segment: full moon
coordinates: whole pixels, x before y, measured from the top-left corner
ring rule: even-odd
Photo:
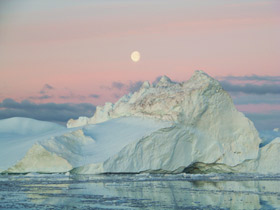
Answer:
[[[131,60],[134,62],[138,62],[139,61],[141,56],[139,52],[137,51],[135,51],[131,53]]]

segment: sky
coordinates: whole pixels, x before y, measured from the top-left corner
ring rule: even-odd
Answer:
[[[202,70],[220,81],[225,90],[229,91],[237,108],[248,116],[258,128],[271,129],[280,125],[280,0],[178,0],[79,0],[0,0],[0,119],[16,116],[32,117],[36,119],[63,122],[82,115],[89,116],[93,115],[96,105],[103,105],[106,101],[115,102],[124,94],[135,90],[146,80],[152,82],[162,75],[166,75],[175,81],[184,81],[190,78],[195,70]],[[140,52],[141,58],[139,62],[133,62],[129,55],[136,50]]]

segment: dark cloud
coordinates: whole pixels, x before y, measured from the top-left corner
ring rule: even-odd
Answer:
[[[51,85],[47,84],[45,84],[44,87],[46,89],[54,89]]]
[[[143,83],[142,81],[136,81],[134,82],[130,81],[129,84],[127,84],[121,83],[123,84],[122,89],[123,90],[125,90],[128,94],[129,92],[132,93],[139,90]],[[121,93],[114,93],[111,95],[117,99],[121,98],[124,95]],[[114,82],[113,84],[112,82],[112,88],[113,86]],[[117,88],[117,89],[121,90],[118,88]]]
[[[231,94],[234,102],[234,104],[238,105],[251,104],[280,104],[280,97],[275,97],[275,94],[264,94],[260,95],[254,94]]]
[[[26,117],[40,120],[58,122],[63,123],[67,122],[71,118],[77,118],[80,116],[87,116],[89,117],[93,115],[95,111],[95,106],[91,104],[87,103],[82,103],[78,104],[68,103],[59,104],[55,103],[49,103],[37,104],[32,102],[28,100],[24,100],[20,102],[16,102],[15,100],[7,98],[0,103],[0,119],[3,119],[13,117]]]
[[[43,95],[39,96],[31,96],[27,99],[36,100],[40,100],[53,98],[53,96],[47,95]]]
[[[95,99],[100,98],[100,95],[96,94],[95,94],[90,94],[89,97],[93,98],[97,98]]]
[[[141,87],[143,83],[143,81],[139,80],[137,81],[129,81],[129,83],[116,82],[112,82],[111,86],[99,86],[103,89],[111,90],[115,89],[125,91],[128,93],[130,92],[131,93],[138,91]],[[152,84],[154,85],[158,83],[162,77],[163,76],[158,76],[153,82]],[[116,98],[120,98],[120,94],[119,93],[115,93],[112,95]],[[172,81],[173,83],[177,83],[177,81]]]
[[[100,88],[109,90],[113,90],[115,89],[120,90],[124,90],[132,93],[138,91],[141,87],[143,83],[142,79],[137,81],[129,81],[128,83],[124,83],[116,81],[112,82],[111,86],[100,86]],[[158,83],[162,77],[163,76],[159,76],[151,83],[154,85]],[[117,93],[118,94],[114,94],[114,97],[118,98],[119,94]],[[178,81],[171,81],[175,83]]]
[[[256,75],[252,75],[250,76],[231,76],[221,77],[218,79],[227,80],[231,80],[248,81],[265,81],[276,82],[280,81],[280,76],[262,76]]]
[[[280,84],[264,84],[260,85],[250,84],[233,84],[227,81],[224,80],[220,81],[220,82],[222,86],[226,91],[233,92],[237,92],[249,94],[280,94]]]
[[[53,90],[55,88],[48,84],[45,84],[42,89],[41,89],[39,93],[41,94],[45,94],[46,93],[50,90]]]
[[[141,87],[143,83],[143,81],[136,81],[134,82],[130,82],[128,86],[127,84],[127,89],[129,92],[133,92],[138,91]]]
[[[255,126],[258,130],[271,130],[274,128],[280,127],[279,118],[280,120],[280,111],[270,111],[272,112],[264,113],[245,113],[245,114],[248,118],[252,120]]]
[[[49,92],[55,89],[52,86],[48,84],[45,84],[41,90],[39,91],[39,95],[35,96],[31,96],[27,98],[30,100],[40,100],[49,99],[53,98],[53,95],[50,95]]]
[[[234,104],[238,105],[261,104],[280,104],[280,96],[279,98],[280,90],[280,76],[264,76],[253,75],[249,76],[232,76],[222,77],[220,82],[223,88],[231,94],[233,98]],[[268,111],[265,113],[244,113],[248,118],[252,120],[256,128],[260,130],[271,130],[276,127],[279,127],[280,111]],[[235,84],[239,82],[242,84]],[[260,84],[253,84],[258,83]]]
[[[116,89],[119,90],[124,90],[128,92],[133,92],[138,91],[143,83],[143,81],[131,81],[127,84],[120,82],[115,81],[113,82],[112,83],[110,87],[106,86],[99,86],[103,89],[112,90]],[[119,95],[117,94],[116,93],[114,97],[119,98],[115,96]]]
[[[102,85],[100,87],[101,89],[110,90],[113,88],[108,86]]]
[[[75,94],[71,92],[67,95],[62,95],[58,97],[61,99],[68,99],[66,100],[70,99],[74,99],[85,100],[86,98],[86,97],[81,95]]]
[[[113,96],[113,97],[117,99],[121,98],[123,95],[115,93],[111,95]]]
[[[126,85],[124,83],[120,82],[113,82],[112,84],[112,88],[115,88],[120,90],[126,87]]]

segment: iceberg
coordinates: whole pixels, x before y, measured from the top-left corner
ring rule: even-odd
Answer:
[[[227,92],[223,90],[218,81],[212,78],[202,71],[196,71],[189,81],[182,83],[175,83],[163,76],[156,86],[144,85],[139,91],[120,99],[116,104],[111,104],[109,110],[107,105],[97,108],[96,114],[87,121],[90,123],[94,123],[115,118],[122,116],[133,115],[149,118],[159,119],[163,121],[168,120],[173,122],[173,126],[167,128],[163,128],[153,133],[149,136],[126,146],[116,155],[103,162],[77,168],[72,172],[81,173],[112,173],[131,172],[135,173],[144,172],[162,172],[177,173],[185,171],[192,173],[195,170],[201,172],[229,172],[246,171],[248,167],[248,162],[252,162],[258,158],[260,139],[257,131],[252,122],[235,108],[231,98]],[[255,163],[250,169],[256,170]]]
[[[266,135],[260,135],[252,122],[236,109],[230,96],[221,86],[219,82],[202,71],[196,71],[188,81],[180,83],[171,81],[167,76],[163,76],[155,85],[145,81],[139,91],[125,95],[114,104],[108,102],[103,106],[98,106],[93,117],[80,117],[76,120],[70,119],[67,123],[67,128],[54,124],[27,119],[17,118],[6,127],[0,128],[0,170],[4,173],[32,173],[36,172],[47,173],[68,172],[82,174],[121,173],[213,173],[280,173],[279,156],[280,142],[274,130],[273,138],[259,138]],[[28,120],[32,121],[28,126],[20,127]],[[5,121],[1,120],[0,125],[6,125]]]

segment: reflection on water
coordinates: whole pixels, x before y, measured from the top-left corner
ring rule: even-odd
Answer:
[[[174,175],[157,175],[144,174],[140,175],[109,175],[81,176],[73,175],[69,176],[61,175],[26,175],[16,176],[0,175],[0,209],[280,209],[280,176],[238,175],[231,175],[227,174],[219,175],[188,175],[184,174]]]

